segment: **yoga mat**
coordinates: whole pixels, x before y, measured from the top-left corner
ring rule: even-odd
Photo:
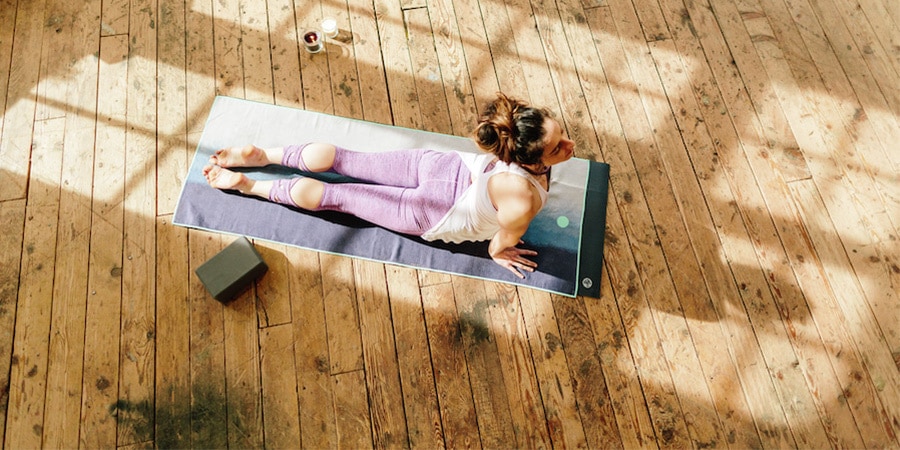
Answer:
[[[523,247],[537,250],[538,269],[522,280],[498,265],[487,254],[487,242],[455,244],[432,242],[390,231],[348,215],[332,212],[309,212],[228,191],[210,188],[201,173],[211,154],[221,148],[254,144],[263,148],[310,142],[329,142],[355,151],[378,152],[408,148],[428,148],[436,150],[480,152],[472,139],[392,126],[221,96],[215,99],[177,205],[173,221],[175,225],[250,237],[330,253],[520,285],[569,296],[599,297],[608,186],[609,168],[606,164],[576,158],[553,167],[548,202],[529,227]],[[301,174],[335,182],[349,181],[333,174],[310,174],[277,166],[239,170],[256,179],[271,179]]]

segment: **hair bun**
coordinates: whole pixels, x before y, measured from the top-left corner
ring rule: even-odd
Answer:
[[[514,162],[522,164],[531,164],[539,161],[543,152],[543,145],[544,133],[543,127],[544,121],[548,114],[545,110],[529,107],[526,103],[509,97],[502,93],[498,93],[496,98],[486,106],[480,117],[475,132],[475,140],[481,149],[495,155],[504,162]]]
[[[497,98],[486,107],[480,118],[476,131],[476,141],[482,149],[498,156],[501,160],[510,161],[516,146],[516,134],[514,112],[519,102],[511,99],[504,94],[498,93]]]

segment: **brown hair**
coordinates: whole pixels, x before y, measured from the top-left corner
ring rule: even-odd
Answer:
[[[544,122],[551,115],[548,110],[529,106],[524,102],[509,97],[502,93],[498,93],[496,98],[484,108],[483,112],[480,116],[474,134],[474,138],[477,144],[482,150],[494,154],[502,161],[507,163],[514,162],[520,164],[538,164],[543,156],[545,135]]]

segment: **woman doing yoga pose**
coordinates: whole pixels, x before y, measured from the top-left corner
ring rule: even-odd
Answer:
[[[202,172],[213,188],[235,190],[275,202],[313,211],[328,210],[344,212],[397,232],[418,236],[426,240],[453,242],[490,240],[488,251],[493,260],[522,279],[522,271],[532,272],[538,265],[527,257],[538,254],[534,251],[517,247],[531,222],[545,204],[548,195],[550,167],[574,157],[574,142],[563,135],[560,125],[545,109],[532,107],[499,93],[479,118],[473,139],[485,153],[445,152],[423,149],[369,153],[352,151],[325,142],[263,149],[252,145],[218,150]],[[266,181],[251,179],[242,173],[229,170],[234,167],[259,167],[277,163],[312,173],[330,171],[361,181],[357,183],[327,183],[310,177],[299,177]]]

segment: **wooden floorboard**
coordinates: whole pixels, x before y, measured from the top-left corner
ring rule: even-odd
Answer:
[[[900,448],[900,89],[900,8],[894,0],[372,0],[216,0],[0,0],[0,436],[4,448],[376,448],[700,448]],[[601,298],[569,298],[504,284],[318,253],[266,242],[255,242],[270,270],[250,288],[226,305],[212,299],[193,271],[234,240],[224,235],[172,226],[172,214],[215,95],[224,95],[438,133],[468,136],[482,105],[499,90],[551,110],[577,145],[577,156],[611,164]],[[341,31],[320,54],[307,54],[297,38],[325,17],[335,18]]]

